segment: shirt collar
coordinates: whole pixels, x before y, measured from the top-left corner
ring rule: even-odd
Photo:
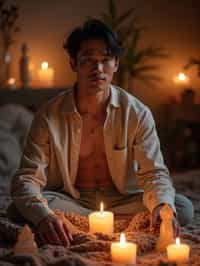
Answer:
[[[111,90],[110,102],[110,106],[111,105],[117,108],[121,105],[120,104],[119,93],[120,93],[118,89],[113,85],[110,86]]]
[[[63,112],[74,113],[78,113],[78,111],[76,105],[75,99],[74,92],[76,88],[76,83],[74,86],[65,93],[65,97],[64,97],[62,110]],[[111,95],[110,96],[110,101],[108,105],[108,107],[111,106],[118,108],[120,105],[119,93],[120,93],[118,89],[113,85],[111,85],[110,88]]]

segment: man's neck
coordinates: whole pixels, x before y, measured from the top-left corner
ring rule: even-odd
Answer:
[[[110,88],[109,88],[106,90],[98,91],[94,93],[87,93],[87,91],[86,89],[77,87],[76,94],[76,101],[78,110],[80,113],[81,114],[88,113],[93,115],[105,113],[108,103],[110,96]]]

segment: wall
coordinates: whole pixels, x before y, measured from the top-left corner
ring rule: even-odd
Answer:
[[[190,56],[199,57],[199,29],[200,23],[198,14],[199,6],[199,0],[185,0],[181,1],[165,0],[139,0],[135,1],[131,0],[117,0],[119,10],[125,10],[133,6],[136,7],[140,24],[147,27],[141,46],[148,44],[152,44],[156,46],[163,46],[170,55],[170,58],[162,62],[160,72],[164,79],[157,89],[150,86],[145,87],[139,83],[135,83],[133,90],[135,94],[154,109],[170,95],[178,95],[181,89],[174,85],[172,81],[173,76],[179,72]],[[82,23],[87,16],[99,17],[106,7],[106,0],[99,1],[91,0],[86,0],[82,1],[78,0],[17,0],[20,7],[20,17],[19,24],[21,27],[21,32],[16,36],[17,42],[12,48],[13,65],[12,66],[12,73],[19,83],[18,63],[20,54],[20,47],[23,41],[29,45],[29,53],[31,61],[34,66],[33,75],[33,86],[38,85],[36,73],[41,61],[47,60],[51,66],[55,69],[55,86],[67,86],[72,84],[75,77],[70,68],[68,63],[68,59],[62,48],[62,42],[64,37],[67,32],[71,31],[73,27]],[[199,81],[196,76],[196,72],[193,70],[189,73],[191,76],[191,85],[198,89]],[[8,3],[13,1],[6,0]]]

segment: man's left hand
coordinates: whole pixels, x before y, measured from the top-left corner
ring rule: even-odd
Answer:
[[[155,208],[154,209],[152,213],[151,222],[150,230],[151,232],[155,232],[158,227],[160,227],[161,220],[160,215],[160,211],[163,206],[162,204],[160,205],[159,205]],[[174,238],[179,237],[180,235],[181,229],[178,221],[175,215],[175,213],[172,219],[172,223],[174,234]]]

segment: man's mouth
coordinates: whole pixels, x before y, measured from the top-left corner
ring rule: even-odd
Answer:
[[[92,75],[94,76],[91,76],[91,81],[97,82],[100,81],[105,81],[105,77],[96,75]]]

